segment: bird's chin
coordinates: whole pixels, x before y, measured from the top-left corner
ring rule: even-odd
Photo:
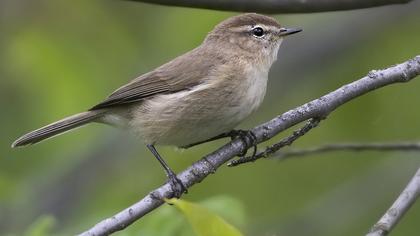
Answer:
[[[270,65],[276,61],[278,57],[278,54],[279,48],[282,42],[282,39],[279,39],[279,40],[273,47],[270,52]]]
[[[277,42],[277,43],[274,50],[276,51],[276,55],[278,51],[281,44],[282,44],[283,40],[283,38],[280,38]]]

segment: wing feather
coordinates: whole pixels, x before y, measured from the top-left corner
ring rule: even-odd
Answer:
[[[205,60],[209,55],[202,55],[203,51],[199,47],[165,64],[150,72],[138,77],[127,84],[114,91],[110,96],[100,103],[92,107],[90,110],[94,110],[136,102],[143,100],[145,98],[159,94],[170,93],[189,89],[201,83],[207,78],[209,77],[208,74],[211,70],[212,64],[209,60]]]

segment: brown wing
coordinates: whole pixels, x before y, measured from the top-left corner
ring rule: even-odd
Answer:
[[[190,89],[195,86],[201,83],[208,77],[207,73],[211,71],[212,63],[207,60],[209,55],[204,55],[200,47],[179,57],[170,62],[165,64],[158,68],[137,78],[113,92],[107,99],[91,108],[90,110],[95,110],[135,102],[157,94],[168,93]]]

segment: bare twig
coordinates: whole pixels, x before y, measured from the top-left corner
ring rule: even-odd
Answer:
[[[395,4],[405,4],[413,0],[333,0],[313,0],[307,1],[285,0],[129,0],[132,1],[137,1],[162,5],[175,6],[221,10],[227,11],[248,12],[255,12],[276,14],[281,13],[300,13],[321,12],[330,11],[347,10],[367,8]]]
[[[346,85],[317,99],[289,111],[263,124],[256,127],[251,130],[256,138],[256,142],[260,143],[269,139],[288,128],[308,119],[318,117],[325,117],[331,112],[343,104],[353,99],[371,91],[387,85],[403,82],[407,82],[420,74],[420,55],[410,60],[383,70],[376,71],[372,71],[366,76],[356,81]],[[81,235],[106,235],[123,229],[146,214],[152,211],[164,203],[163,198],[167,198],[174,195],[169,184],[165,184],[156,189],[141,200],[128,208],[107,219],[103,220]],[[210,174],[215,172],[217,168],[250,147],[239,139],[235,139],[217,150],[199,160],[182,172],[177,176],[182,182],[188,188],[195,184],[200,182]]]
[[[416,173],[403,191],[392,205],[376,224],[375,224],[367,235],[368,236],[384,236],[388,234],[396,225],[408,210],[414,203],[420,195],[420,167]]]
[[[301,157],[323,153],[338,151],[420,151],[420,142],[398,142],[394,143],[346,143],[328,144],[313,148],[289,150],[288,151],[280,152],[273,153],[269,158],[275,158],[279,160],[287,159],[293,157]]]
[[[228,163],[228,166],[231,167],[237,166],[241,164],[252,162],[253,162],[261,158],[265,158],[271,155],[279,150],[284,147],[290,145],[296,140],[300,137],[304,135],[312,129],[318,126],[318,125],[321,120],[321,118],[311,118],[303,127],[293,132],[293,134],[283,139],[279,142],[266,148],[264,151],[257,154],[256,155],[241,157]]]

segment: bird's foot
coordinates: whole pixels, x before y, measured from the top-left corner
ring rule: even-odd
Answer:
[[[185,193],[185,194],[188,193],[188,189],[176,175],[174,172],[170,172],[166,175],[168,175],[168,183],[170,184],[173,194],[172,198],[173,197],[178,198],[182,197],[180,196]]]
[[[243,151],[237,156],[242,157],[243,157],[246,155],[249,148],[253,147],[253,152],[252,156],[253,158],[256,154],[257,150],[257,139],[255,135],[252,131],[248,130],[233,130],[229,132],[229,136],[230,136],[232,140],[238,138],[245,144],[245,147]]]

